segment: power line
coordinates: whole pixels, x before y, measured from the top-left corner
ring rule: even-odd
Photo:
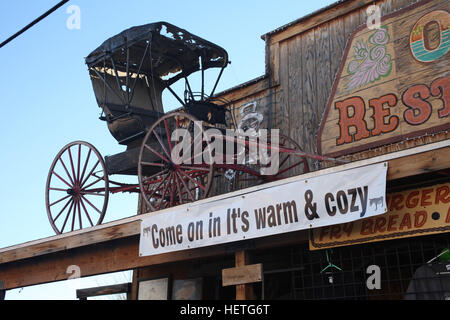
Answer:
[[[45,18],[52,13],[65,4],[71,0],[64,0],[62,1],[61,1],[53,7],[43,14],[33,21],[23,28],[7,39],[0,44],[0,48],[1,48],[5,45],[10,42],[17,37]]]

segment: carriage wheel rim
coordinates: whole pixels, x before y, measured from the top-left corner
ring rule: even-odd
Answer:
[[[147,206],[152,211],[160,210],[174,206],[199,200],[208,197],[213,182],[214,164],[205,165],[204,169],[197,167],[198,171],[203,171],[204,174],[198,173],[197,176],[189,175],[194,173],[195,165],[188,175],[185,169],[190,165],[174,165],[170,155],[170,150],[161,150],[159,157],[159,161],[165,162],[164,168],[161,164],[161,176],[159,180],[155,180],[158,184],[155,189],[161,189],[162,195],[158,195],[161,199],[158,207],[154,206],[150,201],[152,194],[146,195],[146,185],[144,185],[145,178],[143,171],[143,165],[147,165],[143,158],[144,150],[148,148],[147,141],[153,137],[157,140],[162,139],[160,136],[155,138],[155,129],[159,127],[169,134],[168,129],[167,120],[173,118],[178,125],[177,117],[185,119],[194,124],[198,120],[193,116],[189,114],[181,112],[173,112],[167,114],[160,118],[151,126],[143,140],[141,146],[138,163],[138,176],[141,195]],[[193,186],[192,190],[186,182],[196,183],[192,180],[194,180],[202,176],[207,177],[207,182],[202,188]],[[161,207],[170,184],[170,188],[169,205],[166,207]],[[201,193],[201,197],[196,199],[192,191],[199,193],[197,196]],[[178,194],[178,200],[175,204],[175,197],[173,193]],[[159,140],[158,142],[162,149],[165,148]],[[211,150],[208,148],[209,154],[211,158]],[[154,155],[156,150],[150,150]],[[171,149],[170,143],[168,141],[168,147]],[[202,189],[202,192],[198,192],[199,188]],[[203,136],[203,126],[201,130]]]
[[[56,234],[61,234],[65,232],[69,232],[101,224],[104,218],[109,198],[109,182],[105,164],[103,158],[95,147],[89,143],[82,141],[74,141],[64,146],[57,154],[51,165],[47,179],[45,196],[47,215],[51,225]],[[58,203],[65,204],[59,212],[52,212],[52,207]],[[56,188],[52,186],[53,178],[65,187],[63,188]],[[96,201],[91,198],[90,195],[95,195],[97,199],[102,199],[100,205],[96,205]],[[103,175],[100,180],[94,169],[98,169]],[[62,226],[58,227],[56,223],[57,219],[64,221]],[[100,216],[95,219],[91,217],[94,211]],[[59,173],[55,171],[57,164],[61,164]],[[84,154],[85,158],[81,161],[82,149],[86,150]],[[89,164],[89,159],[94,159],[95,165]],[[59,197],[55,200],[50,202],[54,195]],[[99,183],[103,184],[101,187],[93,188]],[[67,163],[62,159],[65,154]],[[67,155],[69,155],[69,161],[67,161]],[[94,183],[90,179],[94,178]],[[78,224],[78,228],[74,227]]]

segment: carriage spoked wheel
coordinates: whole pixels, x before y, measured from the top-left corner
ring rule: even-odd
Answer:
[[[46,205],[48,217],[52,227],[57,234],[60,234],[100,224],[104,218],[108,202],[109,194],[109,182],[105,164],[102,157],[95,147],[86,142],[80,141],[76,141],[68,144],[62,148],[55,158],[52,164],[48,175],[46,187]]]
[[[148,131],[142,143],[138,163],[138,176],[141,193],[149,209],[155,211],[206,198],[210,191],[213,179],[214,167],[213,161],[203,159],[211,159],[212,152],[207,142],[203,141],[204,128],[201,122],[191,115],[183,112],[174,112],[165,115],[157,120]],[[175,137],[173,142],[171,137]]]
[[[270,158],[270,152],[278,152],[278,163],[273,164],[268,160],[263,161],[264,164],[261,164],[261,159],[258,159],[258,163],[252,166],[257,173],[244,173],[237,176],[239,187],[260,184],[287,178],[309,172],[309,168],[308,163],[305,157],[299,156],[303,152],[300,146],[295,140],[283,134],[279,134],[279,138],[278,145],[280,149],[279,151],[274,148],[274,151],[267,151],[269,160]],[[272,144],[270,134],[267,138],[267,144],[270,146]],[[285,152],[285,150],[292,150],[298,152],[298,154],[290,152]],[[244,152],[249,152],[247,146]]]

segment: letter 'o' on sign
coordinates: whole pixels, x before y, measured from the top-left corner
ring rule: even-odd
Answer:
[[[416,22],[410,34],[410,46],[413,57],[418,61],[423,62],[433,62],[446,54],[450,49],[450,15],[447,11],[441,10],[437,10],[426,14]]]

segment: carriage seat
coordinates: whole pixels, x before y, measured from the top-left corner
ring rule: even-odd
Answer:
[[[138,139],[143,137],[154,122],[163,115],[163,113],[130,106],[127,110],[122,106],[108,104],[108,108],[111,110],[113,116],[106,119],[108,128],[113,137],[117,140],[119,144],[126,145]]]

